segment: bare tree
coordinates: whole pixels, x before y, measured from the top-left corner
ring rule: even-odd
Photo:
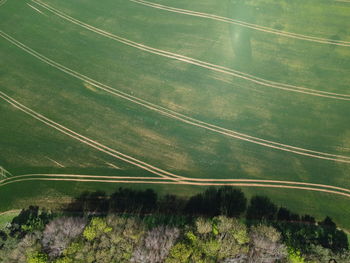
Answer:
[[[279,232],[274,228],[269,226],[263,225],[259,225],[251,228],[250,237],[251,241],[248,259],[247,263],[272,263],[282,259],[286,257],[287,251],[286,253],[286,248],[281,242],[281,236]]]
[[[45,252],[52,258],[60,256],[71,241],[82,233],[87,223],[85,219],[76,217],[62,217],[52,221],[48,224],[47,224],[43,233],[42,244]]]
[[[131,262],[144,263],[158,263],[163,262],[168,255],[171,248],[175,243],[179,235],[179,231],[177,228],[173,228],[166,226],[159,226],[147,232],[144,238],[140,244],[135,250],[132,257]]]

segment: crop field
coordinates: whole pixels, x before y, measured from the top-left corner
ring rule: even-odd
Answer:
[[[249,195],[265,194],[281,205],[285,205],[299,213],[308,213],[319,217],[329,215],[342,227],[350,228],[350,2],[330,0],[219,0],[102,0],[0,0],[0,211],[20,208],[23,203],[51,201],[69,198],[84,190],[100,189],[109,192],[119,186],[154,187],[162,193],[174,193],[188,195],[210,185],[238,185]]]

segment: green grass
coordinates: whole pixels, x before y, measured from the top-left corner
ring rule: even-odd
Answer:
[[[18,215],[19,211],[17,210],[13,210],[15,211],[9,211],[5,213],[0,215],[0,230],[4,228],[9,222],[11,222],[14,217]]]
[[[263,87],[237,78],[144,52],[111,40],[66,21],[31,3],[46,14],[42,15],[28,6],[26,1],[10,0],[0,8],[0,29],[40,53],[61,64],[112,87],[195,118],[254,136],[308,149],[350,156],[350,103]],[[96,89],[36,59],[2,38],[0,44],[0,89],[27,106],[73,130],[129,155],[171,172],[187,177],[222,178],[276,179],[319,183],[350,188],[350,165],[296,155],[237,140],[177,121]],[[286,38],[206,19],[181,15],[147,7],[125,0],[99,2],[88,0],[67,1],[45,0],[49,4],[78,19],[109,32],[146,45],[235,69],[267,79],[324,91],[349,94],[350,47],[340,47]],[[146,175],[149,174],[86,146],[64,135],[20,112],[8,104],[1,102],[0,144],[1,148],[0,165],[14,174],[62,172],[67,173],[109,175]],[[157,1],[166,5],[225,16],[265,26],[302,34],[350,41],[349,4],[324,1],[265,1],[258,4],[254,1],[183,1]],[[246,193],[265,193],[278,202],[293,208],[297,212],[306,212],[321,217],[328,214],[344,226],[350,229],[350,216],[346,211],[349,200],[345,198],[288,190],[266,190],[251,188]],[[37,201],[54,202],[56,195],[69,197],[84,189],[101,188],[101,184],[35,183],[26,182],[7,186],[0,190],[2,210]],[[187,195],[198,188],[167,186],[167,191]],[[114,185],[103,184],[103,189],[114,189]],[[111,169],[110,163],[122,170]],[[71,190],[63,189],[72,184]],[[237,42],[236,35],[243,37]]]
[[[174,192],[180,196],[187,197],[203,191],[205,187],[198,187],[182,185],[162,185],[140,184],[127,184],[93,183],[71,182],[47,182],[43,181],[37,182],[28,181],[26,182],[12,184],[2,187],[0,194],[0,198],[4,201],[0,203],[0,209],[4,211],[11,209],[20,209],[32,205],[44,206],[48,208],[56,209],[71,201],[73,196],[77,196],[84,191],[89,191],[100,190],[110,194],[120,187],[128,187],[136,189],[152,188],[160,195],[168,194],[170,192]],[[286,190],[282,191],[274,189],[248,188],[241,188],[248,198],[256,194],[271,196],[276,204],[287,207],[301,214],[311,214],[321,221],[325,218],[325,213],[335,219],[338,225],[347,229],[350,222],[350,213],[348,209],[348,200],[344,198],[340,198],[329,194],[315,193],[291,190]],[[14,195],[11,193],[18,193],[20,191],[21,195]],[[334,209],[334,204],[337,204],[337,209]],[[322,200],[322,202],[315,202],[315,200]]]

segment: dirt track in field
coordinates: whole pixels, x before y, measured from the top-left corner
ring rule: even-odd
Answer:
[[[307,95],[317,96],[332,99],[350,101],[350,95],[330,92],[323,91],[287,84],[277,82],[268,80],[229,68],[206,62],[178,54],[155,48],[123,38],[90,25],[72,17],[42,2],[31,0],[35,3],[50,12],[72,23],[91,31],[116,41],[143,51],[187,63],[203,68],[229,75],[249,81],[259,85],[271,88],[300,93]]]
[[[12,179],[10,178],[0,181],[0,187],[3,186],[14,183],[28,181],[62,181],[85,182],[112,183],[141,184],[159,184],[184,185],[207,186],[228,186],[251,187],[273,188],[288,189],[292,189],[310,191],[320,192],[344,196],[350,198],[350,190],[348,189],[340,188],[332,186],[327,186],[331,189],[334,188],[341,189],[345,192],[340,191],[325,189],[326,188],[315,187],[316,184],[300,183],[306,186],[287,185],[289,184],[282,181],[277,181],[283,184],[267,184],[264,182],[274,182],[276,181],[264,180],[255,180],[233,179],[232,180],[236,180],[237,182],[224,183],[218,182],[202,182],[180,181],[162,181],[166,178],[159,178],[148,180],[151,177],[110,177],[113,178],[118,178],[118,180],[105,180],[97,179],[101,176],[68,175],[59,175],[61,174],[51,175],[45,174],[43,175],[30,175],[14,176]],[[38,176],[31,178],[22,178],[25,177],[31,177],[33,176]],[[68,177],[81,177],[79,178],[66,178]],[[46,177],[54,177],[52,178],[41,178],[45,176]],[[299,184],[296,181],[295,184]],[[325,187],[327,185],[322,185]],[[250,182],[255,181],[257,182]]]
[[[350,157],[321,152],[298,147],[271,141],[252,136],[231,130],[215,125],[201,121],[157,105],[107,86],[86,76],[64,66],[42,55],[0,30],[0,36],[43,62],[60,70],[91,85],[104,91],[127,100],[131,102],[157,112],[163,115],[197,127],[202,128],[230,137],[267,147],[310,157],[327,160],[346,163],[350,163]]]
[[[250,23],[238,20],[206,13],[177,8],[163,5],[142,0],[128,0],[130,1],[150,7],[171,12],[198,17],[205,18],[222,22],[229,23],[252,29],[259,31],[278,35],[290,38],[298,39],[312,42],[333,45],[343,46],[350,47],[350,41],[344,41],[325,38],[316,37],[295,33],[279,30]],[[335,0],[337,1],[346,2],[350,2],[346,0]]]

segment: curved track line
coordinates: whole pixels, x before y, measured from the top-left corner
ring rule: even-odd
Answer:
[[[7,1],[8,0],[4,0],[0,1],[0,7],[4,5]]]
[[[329,185],[310,183],[291,181],[272,180],[250,179],[217,179],[193,178],[189,178],[183,181],[186,182],[192,182],[190,181],[199,182],[211,182],[215,183],[226,182],[254,183],[264,183],[286,185],[298,185],[307,186],[320,189],[325,188],[346,192],[350,193],[350,189],[343,188]],[[0,180],[0,184],[17,179],[22,178],[39,176],[42,177],[59,177],[64,178],[69,177],[80,178],[87,179],[85,178],[92,179],[90,178],[97,179],[123,179],[146,180],[168,180],[167,178],[151,177],[141,177],[119,176],[110,176],[88,175],[66,174],[26,174],[24,175],[12,176],[6,179]]]
[[[255,24],[249,23],[243,21],[215,15],[211,14],[194,11],[172,7],[151,2],[142,0],[129,0],[129,1],[146,6],[167,11],[187,15],[199,17],[206,18],[214,20],[233,24],[248,28],[259,31],[274,34],[291,38],[297,39],[319,43],[350,47],[350,41],[345,41],[316,37],[295,33],[279,30]]]
[[[160,176],[166,178],[170,179],[169,175],[176,178],[180,176],[176,175],[146,163],[128,155],[122,153],[106,146],[100,143],[71,130],[60,124],[36,112],[21,104],[12,98],[1,91],[0,92],[0,98],[25,113],[49,126],[77,140],[94,148],[111,156],[143,169]]]
[[[11,213],[19,212],[18,213],[22,210],[20,209],[15,209],[6,211],[0,213],[0,216],[5,215]]]
[[[0,180],[0,184],[8,181],[12,181],[14,179],[29,177],[39,176],[42,177],[72,177],[81,178],[108,179],[132,179],[141,180],[139,179],[146,180],[169,180],[169,179],[162,177],[146,177],[142,176],[138,177],[134,176],[112,176],[92,175],[72,174],[26,174],[22,175],[12,176],[5,179]]]
[[[32,110],[19,103],[7,95],[0,91],[0,97],[7,102],[30,116],[63,133],[100,151],[104,152],[116,158],[117,158],[160,176],[167,180],[174,180],[178,183],[181,183],[197,185],[209,185],[212,183],[205,183],[205,181],[224,181],[228,182],[232,181],[247,182],[262,182],[290,184],[304,185],[330,188],[337,189],[344,191],[349,191],[344,188],[339,188],[332,186],[323,185],[317,184],[313,184],[298,182],[266,180],[242,179],[200,179],[184,177],[173,174],[150,165],[140,161],[136,159],[116,151],[99,143],[77,133],[55,122]],[[14,182],[22,179],[12,180],[14,177],[1,181],[4,185],[10,183],[9,181]],[[135,180],[145,179],[147,178],[132,178]],[[216,185],[220,185],[219,183],[215,183]],[[56,178],[59,175],[55,175]],[[127,179],[129,177],[123,177]],[[21,180],[27,180],[26,178]],[[190,182],[192,181],[198,181],[196,182]],[[304,187],[298,187],[301,188],[306,188]],[[118,155],[114,154],[117,153]]]
[[[261,78],[242,72],[225,67],[188,57],[174,53],[150,47],[118,36],[95,27],[74,18],[44,3],[33,0],[31,1],[38,5],[56,15],[68,21],[91,31],[129,46],[154,54],[190,64],[239,78],[264,86],[277,89],[300,93],[332,99],[350,101],[350,95],[316,90],[272,81]]]
[[[43,12],[31,5],[27,3],[28,6],[37,12],[43,15],[45,15]]]
[[[280,185],[273,185],[249,183],[250,184],[244,183],[198,183],[178,181],[167,182],[135,181],[130,181],[102,180],[98,182],[110,183],[140,183],[145,184],[149,183],[154,184],[176,184],[199,185],[206,186],[212,185],[216,186],[223,185],[221,186],[227,185],[247,187],[283,188],[322,192],[350,197],[350,194],[329,190],[316,188]],[[81,135],[78,136],[89,140],[84,141],[73,136],[64,131],[72,131],[58,124],[39,114],[10,98],[9,100],[1,96],[2,95],[9,97],[0,90],[0,97],[13,106],[40,121],[78,140],[110,155],[112,155],[105,150],[99,149],[95,146],[87,142],[89,141],[94,142],[98,145],[102,145]],[[350,192],[348,189],[326,185],[307,183],[286,181],[270,180],[239,179],[238,179],[207,179],[211,181],[215,180],[224,181],[244,181],[253,182],[253,181],[288,184],[307,185],[318,186],[336,189],[348,192]],[[83,179],[70,179],[40,178],[20,179],[5,183],[2,182],[11,178],[0,181],[0,187],[12,183],[24,181],[36,181],[40,180],[51,181],[69,181],[92,182],[97,182],[99,180]],[[140,177],[136,180],[142,179],[167,180],[172,179],[163,175],[159,175],[163,178],[151,177]],[[69,177],[69,176],[80,177],[94,177],[90,175],[64,175],[60,174],[60,176]],[[143,169],[147,170],[147,169],[129,161],[123,159],[118,156],[113,156],[135,165]],[[205,179],[188,178],[182,177],[185,179],[189,179],[197,181],[204,181]],[[108,176],[98,176],[101,178],[113,178]],[[126,179],[136,179],[133,177],[122,177]],[[15,210],[3,212],[0,214],[2,215]],[[34,175],[22,175],[17,177],[32,176]],[[8,0],[4,0],[0,4],[1,6]],[[58,129],[58,127],[64,128],[64,130]],[[55,128],[53,124],[59,125]],[[74,131],[73,134],[80,135],[75,132]],[[51,176],[47,174],[44,176]],[[44,117],[41,120],[40,117]],[[125,156],[127,155],[121,154]],[[135,160],[137,159],[131,158]],[[59,175],[52,175],[57,176]]]
[[[54,178],[29,178],[27,179],[20,179],[5,183],[1,184],[0,183],[0,187],[10,184],[18,182],[29,181],[65,181],[84,182],[88,182],[111,183],[117,183],[140,184],[164,184],[185,185],[208,186],[230,186],[251,187],[274,188],[289,189],[304,190],[311,191],[328,193],[332,194],[345,196],[350,198],[350,194],[345,193],[331,190],[321,189],[309,187],[292,186],[282,185],[259,184],[249,183],[229,183],[225,184],[219,183],[203,183],[185,182],[181,181],[177,182],[171,181],[173,182],[164,182],[142,181],[114,180],[105,180],[83,179],[70,179],[66,178],[62,179]]]
[[[176,112],[149,102],[116,89],[112,88],[64,66],[42,55],[0,30],[0,35],[8,41],[15,45],[26,52],[37,58],[43,62],[72,76],[88,83],[95,87],[113,95],[117,96],[166,116],[194,126],[202,128],[234,138],[267,147],[310,157],[346,163],[350,163],[350,157],[320,152],[275,142],[248,135],[207,123]]]

